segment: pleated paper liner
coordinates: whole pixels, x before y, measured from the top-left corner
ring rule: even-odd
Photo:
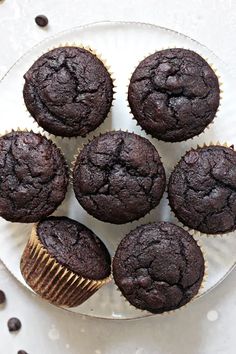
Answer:
[[[40,242],[37,235],[37,224],[33,227],[32,232],[21,258],[20,266],[22,275],[27,283],[39,296],[58,306],[75,307],[81,304],[91,296],[100,288],[111,280],[111,277],[100,280],[94,280],[88,279],[76,274],[57,262],[47,251]]]
[[[85,45],[81,43],[76,44],[78,43],[73,42],[71,43],[67,42],[65,43],[61,43],[57,45],[47,49],[47,50],[42,52],[40,56],[39,56],[34,60],[36,61],[43,55],[54,49],[65,47],[72,47],[84,49],[88,51],[95,56],[102,62],[110,76],[112,81],[113,87],[113,95],[110,109],[108,113],[102,122],[93,130],[89,132],[84,136],[83,137],[79,135],[77,136],[71,136],[71,137],[56,135],[47,131],[42,127],[38,124],[34,117],[30,114],[23,100],[23,104],[26,112],[30,118],[34,121],[37,127],[37,129],[42,129],[45,133],[58,139],[71,139],[84,138],[92,132],[99,128],[101,125],[105,123],[106,119],[110,117],[111,115],[111,111],[112,107],[114,104],[116,89],[115,79],[114,74],[111,69],[111,67],[108,63],[106,59],[103,58],[101,53],[100,53],[95,49],[88,45]]]
[[[143,310],[139,308],[137,308],[127,300],[118,287],[117,285],[116,287],[116,291],[118,291],[120,295],[125,301],[127,303],[133,308],[135,308],[137,310],[143,312],[141,313],[146,313],[153,314],[161,316],[167,316],[172,315],[182,310],[188,306],[195,300],[200,296],[200,292],[204,289],[208,276],[208,263],[206,257],[206,253],[203,246],[200,241],[195,239],[196,242],[202,253],[204,260],[204,273],[202,281],[197,293],[196,294],[190,301],[178,308],[172,310],[166,311],[163,312],[158,314],[150,312],[146,310]]]
[[[2,137],[8,134],[16,132],[24,132],[37,134],[41,135],[47,139],[47,140],[51,141],[52,144],[56,146],[56,144],[55,144],[49,139],[48,135],[43,132],[42,129],[43,128],[39,128],[42,130],[40,131],[36,131],[36,132],[31,129],[30,129],[23,127],[16,126],[9,130],[5,130],[2,132],[0,132],[0,137]]]
[[[197,137],[198,137],[206,131],[206,129],[210,129],[211,127],[214,123],[216,119],[218,119],[219,114],[224,92],[223,89],[223,82],[221,81],[221,77],[219,72],[215,65],[209,61],[209,58],[207,58],[203,55],[195,50],[190,49],[192,48],[182,46],[181,49],[185,49],[190,50],[196,53],[202,57],[207,63],[211,68],[217,77],[218,78],[220,94],[219,95],[219,105],[212,121],[205,127],[203,131],[196,135],[190,138],[177,142],[178,143],[180,143],[188,140],[192,140]],[[136,122],[136,126],[138,126],[142,131],[146,133],[146,135],[158,140],[162,140],[158,138],[157,138],[151,134],[152,133],[146,131],[139,123],[134,116],[131,110],[128,100],[128,91],[131,78],[133,74],[133,73],[140,63],[149,56],[157,52],[167,49],[172,49],[179,48],[181,47],[172,46],[170,46],[165,47],[161,48],[163,49],[154,50],[153,52],[149,52],[140,59],[137,62],[136,66],[133,68],[132,72],[128,77],[128,81],[126,87],[127,88],[126,93],[127,106],[129,110],[130,115],[132,115],[132,119]],[[176,142],[168,142],[170,143],[174,143]]]
[[[50,143],[58,149],[65,159],[64,153],[61,150],[57,145],[57,144],[53,142],[50,138],[49,133],[43,130],[43,128],[38,126],[39,127],[35,129],[35,132],[33,129],[29,129],[24,127],[22,127],[18,126],[14,127],[10,130],[5,130],[2,132],[0,132],[0,137],[2,137],[8,134],[16,132],[15,133],[25,132],[26,133],[33,133],[37,135],[40,135],[47,139]]]
[[[226,237],[234,232],[235,232],[235,230],[229,231],[222,233],[217,233],[213,234],[209,233],[204,233],[198,230],[191,228],[188,226],[187,226],[180,221],[175,213],[172,209],[170,205],[169,203],[169,205],[171,209],[171,213],[176,219],[176,223],[185,230],[191,235],[196,237],[200,237],[204,236],[209,237]],[[230,146],[230,144],[226,142],[222,143],[218,141],[216,143],[210,142],[208,143],[210,144],[197,145],[197,147],[195,148],[193,148],[185,152],[185,153],[181,158],[183,157],[189,152],[193,150],[199,149],[207,147],[215,147],[213,146],[225,147],[233,150],[234,151],[235,151],[234,146],[232,143]],[[180,160],[179,160],[176,165],[173,169],[174,172],[174,170]]]

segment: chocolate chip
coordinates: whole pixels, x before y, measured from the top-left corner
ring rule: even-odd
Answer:
[[[6,300],[6,298],[5,294],[1,289],[0,292],[0,304],[4,304]]]
[[[143,288],[147,288],[151,286],[152,281],[150,276],[140,276],[139,278],[138,276],[137,282],[139,286]]]
[[[185,162],[190,165],[195,164],[197,162],[198,158],[199,158],[198,153],[197,153],[194,151],[190,151],[184,158]]]
[[[43,27],[47,26],[48,24],[48,18],[44,15],[39,15],[35,17],[35,21],[38,26]]]
[[[7,326],[8,324],[8,328],[10,332],[18,331],[21,327],[21,323],[19,319],[17,318],[10,318],[8,321]]]
[[[19,354],[29,354],[27,352],[23,350],[20,350],[16,353]]]

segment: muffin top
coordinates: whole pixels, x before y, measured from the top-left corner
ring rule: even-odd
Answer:
[[[110,109],[113,95],[113,85],[112,80],[107,70],[101,61],[97,57],[87,50],[76,47],[61,47],[52,50],[41,56],[32,66],[24,76],[25,82],[23,94],[26,106],[39,125],[49,132],[55,135],[66,136],[84,136],[89,132],[98,127],[106,117]]]
[[[132,113],[142,128],[153,136],[161,140],[172,142],[183,141],[201,133],[205,128],[213,119],[219,105],[219,83],[217,77],[212,69],[204,59],[196,53],[185,49],[176,48],[159,51],[147,57],[138,65],[131,78],[128,93],[128,98]]]
[[[165,172],[158,153],[153,145],[146,139],[135,134],[121,131],[109,132],[98,137],[93,140],[83,148],[76,161],[73,173],[73,182],[75,194],[81,205],[93,216],[103,221],[118,224],[126,223],[142,217],[158,204],[163,194],[165,187]]]
[[[113,273],[115,282],[128,301],[134,306],[140,309],[149,311],[153,313],[161,313],[179,308],[191,300],[197,293],[201,285],[204,274],[204,259],[201,251],[195,240],[183,229],[173,224],[166,222],[160,222],[140,226],[128,234],[121,242],[115,254],[113,261]]]
[[[88,228],[74,220],[64,217],[54,217],[52,216],[41,221],[37,225],[37,236],[52,257],[53,256],[58,262],[58,263],[66,267],[75,273],[88,279],[97,280],[102,280],[110,275],[111,261],[109,253],[102,241]]]
[[[225,233],[236,229],[236,153],[233,149],[220,146],[209,146],[189,151],[179,162],[172,173],[169,182],[169,199],[170,205],[174,212],[181,222],[189,227],[200,231],[209,234]]]
[[[8,221],[19,222],[34,222],[50,214],[57,208],[64,198],[67,189],[68,179],[68,169],[64,158],[59,149],[49,140],[45,137],[31,132],[18,131],[7,134],[0,138],[0,215]]]

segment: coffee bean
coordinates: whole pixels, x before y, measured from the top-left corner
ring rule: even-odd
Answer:
[[[10,332],[18,331],[21,327],[21,323],[19,319],[17,318],[10,318],[8,321],[7,326],[8,324],[8,328]]]
[[[39,15],[35,17],[35,21],[38,26],[43,27],[47,26],[48,24],[48,18],[44,15]]]
[[[20,350],[16,353],[19,354],[29,354],[27,352],[23,350]]]
[[[6,298],[5,293],[1,290],[0,291],[0,304],[4,304],[6,300]]]

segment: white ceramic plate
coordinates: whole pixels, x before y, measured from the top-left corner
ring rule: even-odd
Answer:
[[[152,25],[137,23],[108,22],[93,24],[76,28],[56,35],[42,42],[33,48],[17,61],[0,83],[0,132],[19,127],[41,131],[27,112],[22,99],[23,75],[39,56],[53,47],[63,44],[83,44],[95,49],[106,59],[115,77],[116,91],[112,113],[98,129],[85,138],[70,139],[52,138],[63,150],[69,164],[78,149],[90,138],[108,130],[117,129],[132,131],[146,137],[155,145],[161,156],[168,176],[178,160],[187,150],[200,144],[218,141],[236,145],[236,131],[235,124],[236,100],[233,96],[234,84],[226,65],[208,49],[195,41],[179,33]],[[127,106],[127,87],[132,71],[143,58],[152,52],[169,47],[182,47],[191,49],[197,52],[214,65],[220,77],[223,93],[219,112],[212,125],[200,136],[183,143],[167,143],[161,142],[148,136],[137,126],[131,115]],[[81,222],[93,230],[104,242],[113,254],[122,237],[132,229],[139,225],[150,221],[163,220],[178,222],[171,214],[165,194],[160,204],[146,217],[127,225],[112,225],[101,222],[88,215],[77,202],[70,187],[65,201],[57,210],[56,215],[66,215]],[[223,237],[201,237],[201,242],[204,249],[208,263],[208,279],[199,296],[207,293],[218,284],[235,266],[236,233],[232,233]],[[84,304],[69,311],[91,316],[110,319],[130,319],[144,317],[150,314],[138,310],[128,304],[120,294],[115,285],[111,283],[100,290]],[[1,218],[0,223],[0,257],[10,271],[23,285],[28,287],[21,275],[19,265],[20,257],[26,243],[32,225],[9,223]]]

